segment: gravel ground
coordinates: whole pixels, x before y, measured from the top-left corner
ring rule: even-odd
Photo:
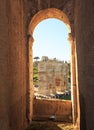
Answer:
[[[42,122],[38,122],[40,121],[36,122],[34,121],[33,123],[32,121],[32,125],[26,130],[73,130],[73,125],[69,123],[56,122],[52,121]]]

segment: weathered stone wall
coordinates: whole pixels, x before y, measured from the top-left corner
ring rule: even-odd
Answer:
[[[78,67],[78,82],[80,98],[80,130],[93,130],[94,128],[94,0],[78,0],[76,1],[75,14],[76,12],[75,19],[75,24],[76,34],[75,32],[76,38],[77,55]]]
[[[52,0],[45,0],[47,1],[41,0],[28,0],[30,1],[25,0],[24,3],[25,20],[26,30],[29,37],[32,38],[32,36],[35,26],[41,21],[47,18],[56,18],[60,19],[60,20],[65,22],[69,27],[71,31],[69,33],[71,32],[71,35],[74,36],[74,0],[69,0],[71,1],[65,0],[58,0],[60,1],[55,0],[51,1]],[[32,100],[30,98],[29,103],[30,105],[32,101]],[[32,113],[32,111],[33,110],[29,109],[30,113]],[[30,43],[33,44],[33,42]],[[31,81],[32,83],[32,78]],[[32,57],[32,54],[31,55]],[[30,89],[31,91],[31,88]]]
[[[9,11],[8,15],[9,19],[9,41],[8,45],[9,45],[8,59],[9,69],[9,74],[10,94],[10,110],[9,114],[10,124],[10,129],[13,130],[13,129],[16,130],[25,129],[26,121],[26,87],[27,83],[26,72],[27,68],[26,64],[27,54],[26,46],[27,46],[25,42],[24,22],[23,5],[23,1],[21,0],[20,1],[18,0],[16,1],[10,0],[9,5]]]
[[[57,121],[65,121],[63,122],[67,121],[72,122],[72,106],[71,101],[67,101],[61,100],[63,101],[59,100],[50,100],[36,99],[34,100],[33,109],[34,107],[33,112],[33,120],[49,120],[52,115],[55,115],[56,118],[54,119]]]
[[[69,83],[68,80],[68,75],[70,70],[69,69],[68,63],[67,62],[59,61],[55,59],[56,60],[52,59],[47,59],[49,60],[41,60],[38,64],[38,77],[40,80],[38,82],[39,87],[38,92],[39,93],[46,95],[46,94],[50,95],[48,94],[55,94],[57,92],[64,92],[65,90],[69,91],[70,87],[68,84]]]
[[[28,28],[30,21],[35,14],[39,11],[43,9],[51,8],[55,8],[59,9],[65,13],[69,18],[72,30],[72,36],[74,31],[73,27],[74,23],[73,5],[74,1],[72,0],[58,0],[45,0],[24,0],[24,10],[23,7],[23,0],[0,0],[0,130],[22,130],[25,128],[26,124],[26,115],[29,114],[28,110],[26,114],[27,107],[26,109],[26,98],[27,92],[26,94],[27,82],[29,86],[29,84],[27,81],[28,76],[26,77],[28,69],[27,64],[27,49],[25,48],[28,48],[26,44],[25,39],[27,36],[25,32],[28,32]],[[94,0],[75,0],[77,1],[75,13],[75,25],[76,33],[75,31],[76,43],[77,56],[78,72],[78,83],[80,98],[80,107],[81,111],[80,122],[81,123],[80,128],[82,130],[93,130],[94,126],[94,101],[93,97],[94,93]],[[25,17],[24,19],[24,15],[25,13]]]
[[[30,105],[29,98],[31,102],[32,102],[32,97],[30,93],[32,90],[29,85],[29,65],[27,65],[29,61],[29,55],[27,52],[29,49],[28,40],[29,42],[28,33],[28,27],[32,18],[35,14],[41,10],[49,8],[55,8],[59,9],[65,13],[68,16],[70,23],[72,31],[72,36],[74,36],[74,0],[58,0],[45,0],[8,0],[0,0],[0,130],[24,130],[26,126],[27,119],[29,120],[29,116],[33,116],[32,115],[32,110],[31,111],[31,115],[30,114],[30,109],[32,109],[32,104],[32,103]],[[94,35],[94,0],[88,1],[90,0],[85,0],[81,1],[81,0],[77,3],[76,7],[75,14],[75,26],[76,30],[75,34],[76,38],[77,45],[76,43],[78,70],[78,86],[80,89],[80,97],[81,119],[81,130],[93,130],[94,118],[94,103],[93,99],[94,85],[93,79],[94,75],[94,49],[93,45]]]
[[[9,116],[8,118],[9,107],[8,103],[9,99],[8,82],[8,61],[7,57],[8,53],[8,43],[7,45],[8,37],[8,19],[7,15],[6,0],[2,1],[0,1],[0,129],[3,130],[9,130]]]
[[[59,1],[55,0],[24,0],[24,7],[26,8],[24,8],[26,19],[25,18],[26,24],[26,28],[28,28],[28,24],[29,26],[31,20],[35,14],[36,14],[40,11],[51,8],[55,8],[60,10],[64,12],[69,19],[70,24],[72,31],[72,35],[74,35],[74,0],[62,0],[64,1],[60,0]]]
[[[24,18],[23,9],[23,5],[22,0],[2,0],[4,1],[0,1],[0,130],[21,130],[26,128],[26,84],[27,80],[26,75],[26,61],[27,57],[26,50],[24,27],[24,21],[23,16]]]

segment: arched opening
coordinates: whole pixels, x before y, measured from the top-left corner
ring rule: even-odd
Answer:
[[[34,30],[33,35],[34,40],[33,47],[33,55],[34,59],[33,64],[33,80],[34,90],[34,95],[36,98],[47,99],[69,100],[71,100],[71,83],[70,62],[70,44],[68,40],[68,29],[64,23],[60,20],[54,18],[50,18],[45,20],[44,20],[37,25]]]
[[[44,10],[43,10],[37,13],[32,19],[29,25],[29,27],[28,32],[30,36],[29,41],[29,89],[30,97],[29,95],[30,99],[29,99],[30,101],[29,102],[30,106],[29,104],[30,108],[29,107],[30,111],[29,109],[30,113],[30,119],[32,116],[32,108],[33,104],[32,106],[33,102],[32,98],[33,96],[33,58],[32,47],[34,40],[33,36],[33,32],[38,23],[39,23],[43,20],[49,18],[56,18],[64,22],[67,26],[69,30],[69,39],[71,43],[71,64],[72,62],[71,68],[72,76],[71,74],[72,79],[71,77],[72,80],[71,80],[72,100],[72,109],[73,123],[75,123],[77,119],[77,102],[76,95],[77,97],[76,92],[76,74],[75,59],[75,46],[74,41],[71,34],[71,29],[69,21],[66,15],[61,11],[54,8],[49,9],[51,8]]]

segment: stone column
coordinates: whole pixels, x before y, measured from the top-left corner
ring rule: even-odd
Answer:
[[[30,36],[29,39],[28,49],[29,57],[29,62],[28,66],[29,72],[29,80],[28,93],[28,102],[29,104],[28,105],[29,109],[28,107],[29,112],[29,116],[28,114],[29,118],[30,123],[31,122],[33,114],[33,103],[34,93],[33,80],[33,49],[32,48],[34,40],[32,36]]]
[[[0,73],[0,130],[10,130],[25,129],[27,124],[26,115],[26,88],[27,84],[26,79],[26,72],[27,68],[26,61],[26,47],[24,23],[24,17],[23,4],[23,0],[15,0],[17,1],[11,0],[4,0],[1,2],[0,0],[0,70],[1,68]]]
[[[76,79],[76,70],[75,57],[75,46],[73,38],[71,34],[69,34],[69,36],[68,40],[70,41],[71,49],[71,92],[72,104],[72,108],[73,120],[73,124],[77,123],[76,122],[77,116],[77,92]]]

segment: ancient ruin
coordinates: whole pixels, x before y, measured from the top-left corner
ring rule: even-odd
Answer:
[[[56,59],[49,59],[49,58],[44,56],[43,58],[42,56],[42,60],[38,63],[38,72],[39,82],[38,80],[39,89],[38,93],[46,95],[55,94],[59,92],[64,92],[65,90],[67,91],[72,88],[71,87],[68,77],[68,75],[70,70],[69,69],[68,63],[63,61],[60,61]]]
[[[4,0],[0,0],[0,130],[24,130],[32,123],[33,109],[33,61],[33,55],[32,48],[34,39],[32,34],[33,34],[34,29],[38,23],[45,19],[50,18],[56,18],[64,22],[67,26],[69,30],[69,39],[71,46],[71,60],[72,66],[71,64],[72,80],[71,84],[72,90],[72,116],[73,120],[72,120],[76,130],[94,130],[94,101],[93,97],[94,93],[94,38],[94,0]]]

